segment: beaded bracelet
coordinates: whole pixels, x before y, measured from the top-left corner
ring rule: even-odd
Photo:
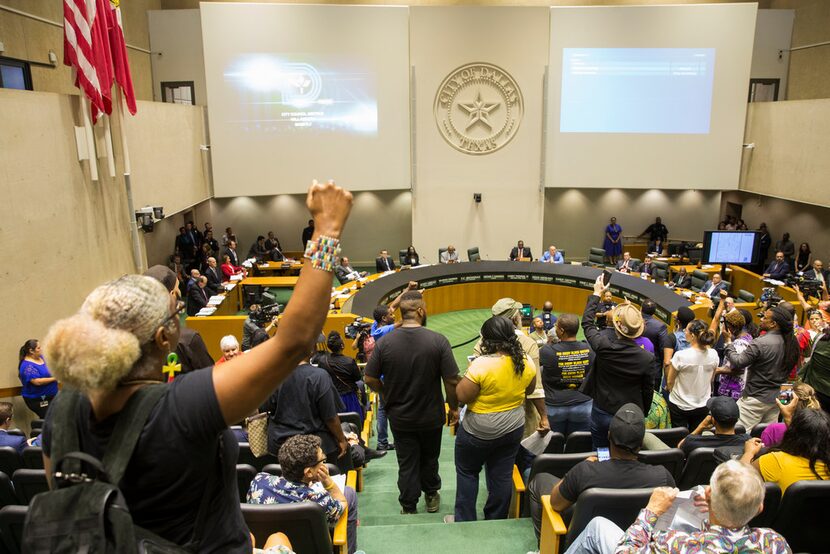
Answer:
[[[316,241],[308,240],[304,257],[310,260],[313,268],[330,272],[334,272],[334,267],[341,250],[339,245],[340,243],[339,239],[324,236],[320,236]]]

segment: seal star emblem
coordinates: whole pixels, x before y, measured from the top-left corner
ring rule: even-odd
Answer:
[[[458,104],[459,108],[467,112],[470,117],[470,119],[465,129],[468,130],[476,123],[480,121],[492,130],[492,125],[489,120],[488,117],[491,111],[499,107],[500,103],[487,104],[482,99],[481,91],[478,89],[476,100],[468,104]]]

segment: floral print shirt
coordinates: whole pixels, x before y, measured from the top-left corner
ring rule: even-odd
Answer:
[[[288,480],[281,476],[276,476],[261,472],[254,477],[247,495],[247,504],[258,504],[297,503],[307,500],[318,504],[324,509],[330,526],[334,526],[342,515],[344,511],[344,505],[335,499],[324,489],[320,483],[315,483],[310,486],[303,483],[298,483]]]

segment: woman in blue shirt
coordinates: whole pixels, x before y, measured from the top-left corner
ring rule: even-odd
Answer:
[[[622,228],[617,223],[615,217],[611,217],[609,225],[605,229],[605,235],[603,247],[605,251],[605,255],[609,259],[611,264],[616,264],[618,258],[622,253]]]
[[[49,405],[58,392],[57,380],[51,374],[42,355],[41,348],[37,339],[28,339],[19,350],[19,378],[23,386],[22,393],[24,401],[29,409],[37,414],[38,418],[44,419]]]

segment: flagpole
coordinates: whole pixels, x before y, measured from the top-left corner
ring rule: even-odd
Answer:
[[[81,93],[80,99],[82,119],[85,131],[87,145],[90,173],[92,181],[98,181],[99,177],[97,165],[97,158],[93,133],[89,106],[87,97]]]
[[[104,116],[104,135],[109,175],[111,178],[115,178],[116,174],[116,170],[113,149],[111,127],[110,116]]]
[[[122,93],[120,87],[116,86],[116,112],[118,116],[124,166],[124,178],[127,202],[128,217],[131,233],[131,237],[133,248],[133,256],[136,273],[142,272],[142,260],[140,244],[135,216],[135,212],[131,186],[131,166],[126,134],[126,119],[123,108]]]

